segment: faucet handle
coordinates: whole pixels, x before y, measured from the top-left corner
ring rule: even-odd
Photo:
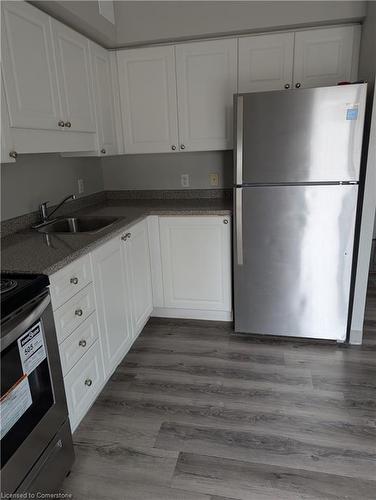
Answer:
[[[40,213],[43,222],[44,221],[48,218],[47,208],[47,204],[48,206],[49,201],[44,201],[46,202],[41,203],[39,207]]]

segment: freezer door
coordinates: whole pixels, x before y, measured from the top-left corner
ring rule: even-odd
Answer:
[[[366,84],[271,92],[243,94],[235,98],[236,141],[235,168],[236,175],[235,184],[254,183],[275,183],[349,181],[359,180],[359,175],[366,93]]]
[[[349,185],[315,185],[311,186],[285,186],[237,188],[235,195],[234,289],[235,331],[252,333],[343,340],[346,336],[356,208],[358,187]],[[241,193],[242,202],[237,204]]]

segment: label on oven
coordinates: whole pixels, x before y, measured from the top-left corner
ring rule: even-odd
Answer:
[[[21,417],[30,406],[31,406],[32,402],[31,392],[27,375],[23,375],[0,399],[0,439],[2,439],[5,435]]]
[[[18,346],[23,370],[24,374],[29,375],[46,357],[46,351],[44,341],[42,322],[40,321],[31,328],[18,339]]]

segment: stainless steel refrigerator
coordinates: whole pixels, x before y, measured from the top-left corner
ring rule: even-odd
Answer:
[[[345,340],[348,320],[353,251],[366,94],[366,84],[349,85],[310,89],[242,94],[236,95],[234,101],[235,114],[234,259],[234,305],[235,331],[262,334]]]

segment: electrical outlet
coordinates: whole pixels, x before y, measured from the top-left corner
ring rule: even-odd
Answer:
[[[217,187],[219,184],[219,175],[216,173],[210,173],[209,176],[210,185],[213,186]]]
[[[190,183],[189,176],[189,174],[181,174],[181,186],[184,187],[189,187]]]
[[[80,194],[84,193],[84,180],[82,179],[78,179],[78,193]]]

